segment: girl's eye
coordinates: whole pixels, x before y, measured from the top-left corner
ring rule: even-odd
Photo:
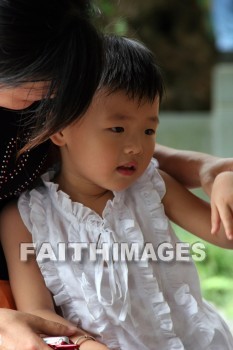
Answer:
[[[120,133],[124,132],[124,128],[122,127],[113,127],[112,126],[111,131],[115,133]]]
[[[155,134],[155,130],[151,129],[146,129],[145,132],[146,135],[154,135]]]

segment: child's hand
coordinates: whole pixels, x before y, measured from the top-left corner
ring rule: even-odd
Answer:
[[[221,222],[222,222],[227,238],[231,240],[233,239],[233,172],[229,171],[228,172],[224,172],[217,175],[214,181],[211,194],[211,233],[215,234],[219,231]]]

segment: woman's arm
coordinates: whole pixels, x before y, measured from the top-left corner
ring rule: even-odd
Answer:
[[[224,171],[233,171],[233,158],[221,158],[211,155],[203,153],[192,151],[179,150],[156,144],[156,147],[154,157],[158,160],[160,169],[164,171],[169,174],[182,184],[189,188],[193,188],[202,186],[206,193],[210,195],[213,182],[216,176],[220,173]]]
[[[233,241],[228,239],[222,225],[219,229],[218,234],[214,235],[211,234],[211,211],[210,204],[202,200],[193,194],[164,172],[160,172],[166,184],[166,193],[162,201],[163,201],[165,211],[170,220],[172,221],[189,232],[208,242],[223,248],[229,249],[233,249]]]
[[[35,259],[35,256],[30,256],[26,262],[20,259],[20,242],[31,243],[31,236],[21,219],[16,205],[15,203],[8,206],[2,213],[0,223],[1,239],[8,267],[11,286],[15,301],[18,310],[52,321],[57,322],[69,327],[73,325],[71,323],[55,313],[53,302],[50,292],[46,287],[45,283]],[[82,350],[107,350],[106,346],[96,341],[88,340],[83,343],[81,347]],[[86,334],[83,330],[76,328],[76,333],[71,338],[74,342],[80,336]]]
[[[1,337],[0,348],[2,350],[13,350],[11,349],[20,350],[34,350],[38,348],[41,350],[49,350],[48,346],[42,341],[38,334],[46,334],[50,336],[58,336],[63,335],[70,336],[77,331],[76,326],[68,327],[59,323],[50,321],[37,316],[25,313],[18,311],[7,309],[0,309],[0,333]]]

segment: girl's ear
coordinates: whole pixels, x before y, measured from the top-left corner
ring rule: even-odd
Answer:
[[[50,137],[51,141],[56,145],[62,147],[60,146],[64,146],[66,142],[65,143],[65,139],[62,131],[60,131],[56,133],[51,136]]]

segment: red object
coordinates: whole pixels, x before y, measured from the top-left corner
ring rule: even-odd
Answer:
[[[48,346],[55,350],[78,350],[80,346],[78,344],[74,344],[68,337],[63,337],[48,337],[44,338],[44,340]]]
[[[57,349],[60,350],[67,350],[65,349],[74,350],[79,349],[79,345],[78,344],[70,343],[62,342],[59,344],[46,344],[49,345],[52,349],[57,350]]]
[[[16,308],[11,290],[9,282],[10,281],[0,280],[0,308],[3,308],[16,309]]]

